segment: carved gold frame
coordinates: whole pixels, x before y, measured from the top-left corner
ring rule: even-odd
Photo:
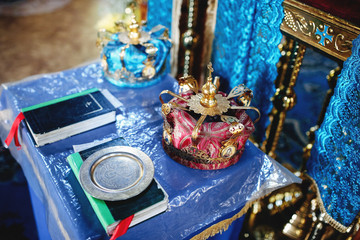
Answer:
[[[283,32],[288,34],[340,60],[345,61],[351,54],[352,42],[360,33],[360,28],[357,26],[349,22],[312,7],[302,3],[292,0],[286,0],[283,2],[284,12],[284,19],[280,27]]]

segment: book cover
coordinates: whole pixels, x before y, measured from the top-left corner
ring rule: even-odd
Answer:
[[[117,201],[106,201],[95,198],[85,191],[84,192],[100,222],[108,235],[111,235],[119,222],[128,217],[135,214],[135,215],[130,225],[130,227],[135,225],[164,211],[167,209],[168,197],[165,191],[161,187],[155,179],[153,179],[150,185],[142,192],[136,196],[125,200]],[[79,173],[82,163],[92,154],[100,149],[112,146],[129,146],[123,138],[119,138],[79,152],[74,153],[68,156],[67,160],[78,182],[75,184],[80,184]]]
[[[37,145],[39,146],[66,138],[115,121],[115,107],[101,91],[95,88],[49,101],[21,109],[27,125]]]

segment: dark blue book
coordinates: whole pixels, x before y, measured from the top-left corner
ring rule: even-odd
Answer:
[[[112,235],[116,227],[120,221],[134,214],[134,218],[129,226],[131,227],[165,211],[166,211],[168,203],[168,195],[158,182],[153,178],[149,186],[137,195],[124,200],[108,201],[95,198],[89,194],[86,190],[81,187],[80,174],[80,169],[83,163],[93,154],[109,147],[120,146],[129,146],[125,139],[121,138],[118,138],[74,153],[68,156],[67,160],[75,176],[78,181],[74,180],[69,181],[73,188],[76,195],[85,206],[81,206],[85,209],[89,209],[88,203],[93,210],[107,234]],[[84,201],[84,198],[87,198],[88,202]]]
[[[94,88],[78,93],[28,107],[21,109],[28,127],[37,146],[41,146],[50,143],[87,131],[110,123],[115,121],[116,109],[109,99],[114,97],[108,92],[104,92]]]

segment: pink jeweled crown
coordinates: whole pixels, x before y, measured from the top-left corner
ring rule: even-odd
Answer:
[[[163,146],[168,155],[176,161],[186,166],[197,169],[210,170],[225,168],[234,164],[239,160],[243,152],[246,141],[255,129],[254,124],[250,117],[246,114],[245,110],[256,110],[260,117],[259,111],[255,107],[250,107],[250,103],[252,98],[252,91],[242,84],[233,88],[228,95],[219,91],[219,76],[213,80],[211,74],[213,70],[210,62],[208,66],[209,70],[209,76],[200,91],[196,80],[191,76],[180,78],[179,83],[180,86],[179,95],[167,90],[160,92],[160,100],[162,104],[162,114],[164,119],[163,134]],[[161,95],[167,93],[174,97],[168,103],[164,103]]]

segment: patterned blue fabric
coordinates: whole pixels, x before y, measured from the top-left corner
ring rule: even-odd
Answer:
[[[147,25],[150,29],[155,26],[159,24],[160,24],[168,28],[169,32],[169,36],[171,37],[171,31],[172,9],[172,5],[173,1],[171,0],[148,0]],[[167,57],[165,73],[169,73],[171,68],[170,65],[170,53],[168,57]]]
[[[269,122],[268,117],[272,107],[270,99],[274,94],[274,81],[277,75],[276,63],[279,61],[280,53],[278,46],[282,37],[280,30],[280,26],[283,16],[282,0],[247,0],[240,1],[226,0],[218,1],[217,17],[213,47],[212,60],[215,74],[228,81],[230,88],[242,83],[254,91],[254,99],[252,104],[260,110],[262,117],[256,126],[257,129],[254,135],[257,141],[260,142],[264,140],[265,130]]]
[[[159,24],[163,25],[169,29],[169,32],[171,32],[172,9],[172,5],[173,1],[171,0],[148,0],[148,10],[147,21],[147,25],[151,28]]]
[[[353,43],[352,55],[345,61],[343,69],[337,83],[333,97],[332,97],[323,122],[320,128],[316,133],[316,140],[309,160],[307,164],[308,174],[314,179],[317,184],[319,191],[325,210],[332,219],[346,227],[350,225],[360,210],[360,183],[359,179],[360,171],[360,35]]]

